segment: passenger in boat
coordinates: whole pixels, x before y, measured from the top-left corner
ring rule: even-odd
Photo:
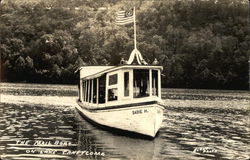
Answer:
[[[146,92],[148,87],[147,84],[147,80],[143,79],[142,80],[143,82],[141,88],[140,95],[141,97],[148,96],[148,94]]]
[[[134,70],[134,97],[136,98],[145,97],[149,96],[149,77],[148,79],[149,71],[147,70]]]
[[[96,103],[96,99],[97,99],[96,95],[93,95],[93,102]]]
[[[111,89],[109,89],[108,92],[108,97],[109,95],[108,99],[109,101],[116,100],[117,100],[117,96],[115,96],[115,94],[113,90]]]
[[[105,93],[100,92],[99,99],[99,103],[105,103]]]

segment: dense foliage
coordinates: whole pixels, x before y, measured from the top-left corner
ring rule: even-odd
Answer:
[[[0,42],[1,64],[1,79],[5,81],[47,83],[74,83],[78,80],[74,72],[77,67],[84,65],[118,65],[122,57],[127,59],[133,48],[133,25],[119,26],[115,25],[115,12],[125,7],[130,7],[132,1],[120,0],[65,0],[41,1],[22,3],[5,0],[1,5],[0,15]],[[137,8],[138,48],[146,60],[150,64],[156,57],[164,68],[163,74],[165,75],[162,80],[164,87],[210,88],[225,89],[248,89],[248,59],[250,51],[249,46],[250,38],[248,32],[248,2],[244,0],[165,0],[160,1],[138,0],[133,2]]]

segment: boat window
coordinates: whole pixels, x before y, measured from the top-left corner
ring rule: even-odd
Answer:
[[[97,79],[94,79],[93,82],[93,103],[96,103],[97,99]]]
[[[134,69],[133,76],[134,76],[133,91],[133,97],[136,98],[145,97],[149,96],[149,70],[143,69]]]
[[[91,102],[92,96],[92,80],[89,80],[89,97],[88,102]]]
[[[124,72],[124,95],[125,97],[129,96],[129,72]]]
[[[112,88],[114,89],[108,89],[108,101],[112,101],[117,100],[118,94],[118,89],[116,88]]]
[[[85,80],[84,85],[84,100],[86,103],[87,91],[87,82]]]
[[[85,93],[84,94],[85,85],[85,81],[83,81],[82,84],[82,96],[81,94],[82,98],[83,102],[84,101],[84,97]]]
[[[117,76],[118,78],[117,74],[113,74],[115,75],[110,75],[109,78],[109,85],[113,85],[117,84],[117,78],[118,80]]]
[[[106,83],[106,75],[104,75],[100,77],[99,80],[99,101],[98,99],[99,104],[104,103],[105,103],[105,97]]]
[[[86,84],[86,97],[85,101],[88,102],[89,98],[89,81],[87,79]]]
[[[156,70],[152,70],[152,95],[154,96],[158,96],[158,71]]]
[[[83,95],[82,96],[84,102],[85,100],[85,81],[83,81],[82,90]]]

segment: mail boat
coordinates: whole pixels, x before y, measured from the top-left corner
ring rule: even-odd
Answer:
[[[77,101],[78,105],[76,107],[79,112],[87,119],[96,124],[124,132],[125,131],[129,133],[136,133],[136,135],[145,135],[151,137],[155,137],[162,123],[163,117],[163,107],[158,103],[161,103],[161,76],[162,66],[154,65],[132,65],[123,64],[125,65],[113,66],[85,66],[78,69],[80,75],[79,92],[79,97]]]

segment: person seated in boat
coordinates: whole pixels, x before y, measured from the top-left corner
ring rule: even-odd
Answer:
[[[147,91],[147,89],[148,87],[146,82],[143,82],[142,87],[141,85],[140,97],[143,97],[148,96]]]
[[[99,103],[105,103],[105,92],[100,91],[99,96]]]
[[[93,102],[96,103],[97,97],[96,95],[93,95]]]
[[[117,97],[114,92],[113,89],[109,89],[108,92],[108,99],[109,101],[116,100],[117,100]]]

